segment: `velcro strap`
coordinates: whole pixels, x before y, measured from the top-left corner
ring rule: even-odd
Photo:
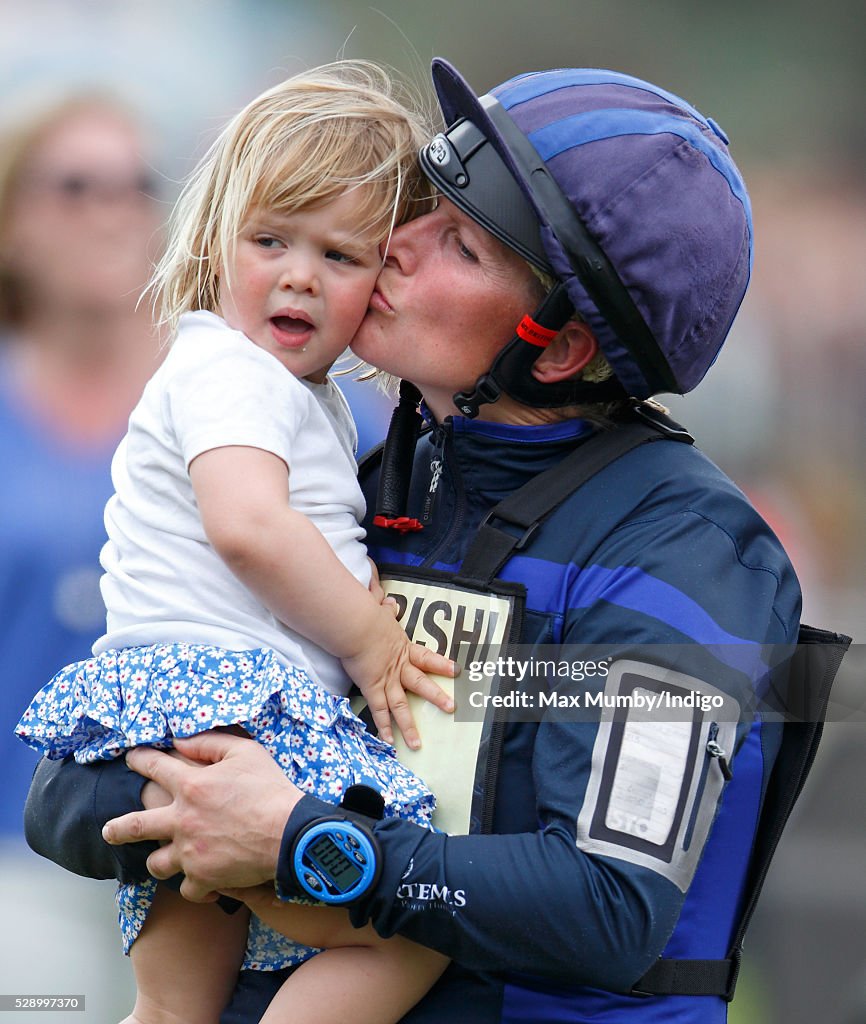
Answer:
[[[660,995],[719,996],[730,1002],[733,998],[740,965],[740,954],[739,949],[732,957],[725,959],[702,960],[660,959],[632,986],[631,994],[641,996]]]

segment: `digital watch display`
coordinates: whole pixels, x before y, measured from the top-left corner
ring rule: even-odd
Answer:
[[[319,819],[311,824],[297,836],[292,853],[292,866],[296,881],[305,892],[316,900],[330,904],[348,903],[362,895],[373,885],[380,871],[378,846],[371,832],[365,827],[347,819],[336,818],[332,819]]]

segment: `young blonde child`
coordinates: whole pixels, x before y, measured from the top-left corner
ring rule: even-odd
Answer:
[[[366,697],[383,740],[392,740],[391,713],[410,746],[420,742],[403,692],[410,689],[449,711],[452,703],[424,672],[449,673],[451,662],[407,641],[391,610],[368,590],[372,573],[362,541],[363,499],[354,473],[354,424],[327,371],[348,345],[367,310],[390,228],[418,211],[426,196],[415,158],[426,133],[390,92],[387,76],[370,64],[343,62],[293,77],[255,99],[228,125],[185,187],[175,209],[169,245],[152,285],[176,337],[163,364],[147,385],[112,464],[115,493],[105,510],[108,539],[101,556],[108,628],[88,661],[67,667],[41,690],[21,720],[18,735],[50,756],[92,761],[215,727],[240,728],[258,739],[301,787],[335,803],[351,783],[366,783],[384,794],[387,813],[429,824],[433,795],[351,713],[345,696],[352,679]],[[297,965],[262,1019],[267,1023],[343,1021],[349,999],[354,1022],[397,1020],[442,972],[444,958],[401,939],[384,942],[370,929],[353,930],[344,911],[298,906],[298,946],[243,912],[230,916],[213,904],[189,905],[174,891],[151,882],[119,888],[120,923],[136,976],[139,996],[129,1022],[215,1024],[234,987],[238,968],[274,970]]]

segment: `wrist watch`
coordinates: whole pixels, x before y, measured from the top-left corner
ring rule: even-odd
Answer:
[[[371,827],[384,815],[384,801],[379,793],[367,786],[357,785],[348,788],[336,814],[319,817],[310,822],[298,833],[291,850],[290,862],[294,880],[303,893],[325,904],[346,904],[366,894],[377,883],[382,867],[381,849]]]

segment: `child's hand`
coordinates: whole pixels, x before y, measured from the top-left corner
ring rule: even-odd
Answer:
[[[434,682],[425,672],[454,677],[458,667],[449,659],[417,644],[411,643],[397,622],[389,604],[380,605],[377,628],[369,633],[364,649],[357,654],[342,659],[342,665],[364,695],[380,737],[388,743],[393,743],[392,716],[410,749],[418,749],[422,743],[406,697],[406,692],[413,692],[448,713],[454,710],[453,698]]]

